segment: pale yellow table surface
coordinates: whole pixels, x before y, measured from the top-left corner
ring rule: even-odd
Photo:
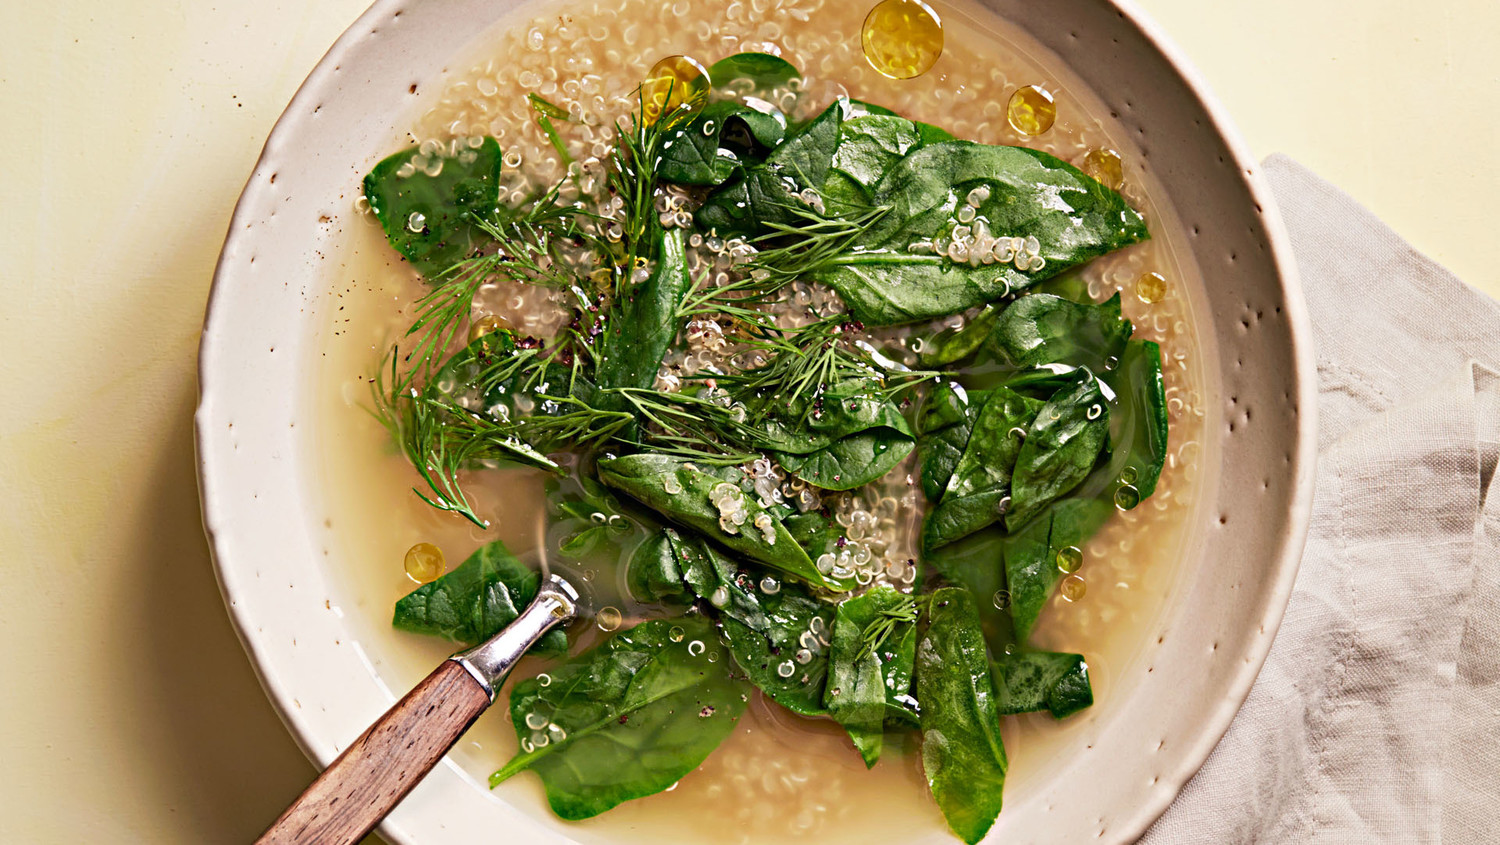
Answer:
[[[232,206],[270,128],[301,80],[366,1],[7,0],[0,42],[0,364],[6,401],[0,404],[0,561],[5,562],[0,590],[0,842],[233,842],[249,840],[313,774],[264,697],[230,628],[216,588],[200,526],[191,435],[198,333],[211,272]],[[1500,6],[1491,0],[1140,0],[1204,72],[1258,156],[1286,151],[1354,195],[1412,241],[1472,284],[1497,294],[1494,190],[1500,170]]]

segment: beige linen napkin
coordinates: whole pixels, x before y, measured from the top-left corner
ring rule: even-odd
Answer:
[[[1319,468],[1310,537],[1288,610],[1262,673],[1229,731],[1204,767],[1142,841],[1146,843],[1500,843],[1500,488],[1491,489],[1500,429],[1500,306],[1421,255],[1354,201],[1286,157],[1276,156],[1264,164],[1291,237],[1311,312],[1319,376]]]

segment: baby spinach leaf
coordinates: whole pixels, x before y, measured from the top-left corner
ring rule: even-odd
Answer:
[[[720,612],[755,630],[766,631],[769,624],[761,608],[751,575],[741,572],[734,562],[700,537],[666,528],[644,541],[628,561],[626,572],[627,586],[633,596],[642,601],[661,601],[694,597],[703,600]]]
[[[916,443],[923,493],[929,502],[936,503],[941,498],[970,438],[975,420],[988,398],[989,391],[967,391],[956,382],[942,382],[935,388],[925,403],[918,419],[919,436]]]
[[[1008,764],[1001,738],[995,690],[972,596],[963,588],[945,587],[933,592],[928,613],[928,627],[916,650],[916,690],[921,706],[922,750],[923,768],[932,793],[951,830],[966,843],[978,843],[991,828],[1001,809]]]
[[[1023,443],[1020,434],[1028,430],[1043,404],[1002,387],[992,393],[978,414],[963,453],[938,503],[928,514],[923,524],[923,548],[930,550],[955,541],[1000,520],[1010,505],[1012,472]]]
[[[1141,502],[1152,495],[1165,461],[1169,432],[1160,348],[1155,342],[1133,341],[1126,344],[1117,366],[1102,376],[1118,397],[1111,413],[1111,441],[1114,452],[1108,469],[1110,481],[1132,477]]]
[[[457,567],[435,580],[417,588],[396,602],[393,623],[397,629],[436,636],[465,645],[473,645],[488,639],[515,620],[537,594],[541,575],[529,569],[510,553],[502,542],[495,541],[481,547]],[[554,655],[567,652],[567,638],[563,629],[553,629],[534,648],[535,653]]]
[[[920,353],[921,364],[926,367],[940,367],[962,360],[977,351],[989,337],[1005,308],[996,302],[986,306],[972,319],[968,320],[960,327],[940,330],[924,340]]]
[[[747,81],[751,84],[751,91],[766,92],[779,88],[787,88],[793,81],[801,78],[797,68],[780,57],[761,52],[744,52],[729,56],[714,63],[708,70],[714,90],[731,90]]]
[[[1015,642],[1014,625],[1008,611],[1009,603],[1008,593],[1000,592],[1006,589],[1005,556],[1009,540],[1002,526],[994,526],[923,554],[923,561],[949,585],[966,588],[975,597],[981,628],[992,654],[1002,654],[1007,646]],[[1004,597],[1003,603],[997,605],[996,596]]]
[[[588,819],[625,801],[664,791],[698,766],[732,730],[744,708],[744,685],[729,672],[726,661],[711,661],[706,653],[718,648],[713,630],[701,617],[652,620],[617,634],[595,648],[548,670],[549,681],[545,685],[536,677],[519,682],[512,691],[509,713],[524,750],[491,776],[492,787],[528,768],[541,776],[551,808],[561,819]],[[528,724],[547,719],[544,729],[535,730]]]
[[[690,285],[682,229],[665,231],[657,227],[655,239],[656,264],[652,273],[646,280],[624,291],[615,313],[606,328],[596,372],[599,386],[605,388],[648,388],[653,385],[664,355],[675,339],[679,328],[678,310]]]
[[[921,146],[890,168],[875,187],[872,204],[890,209],[848,252],[830,259],[815,276],[834,287],[848,303],[855,318],[869,325],[891,325],[956,313],[1026,288],[1093,258],[1149,237],[1143,219],[1116,193],[1057,158],[1036,150],[950,141]],[[952,235],[958,210],[975,187],[989,191],[976,212],[994,236],[1038,238],[1044,267],[1022,270],[1011,264],[957,263],[944,256],[911,250],[912,245]]]
[[[827,490],[850,490],[879,479],[901,462],[913,449],[915,439],[889,428],[880,427],[842,438],[808,455],[773,453],[783,468],[812,485]]]
[[[887,586],[878,586],[837,606],[830,646],[828,682],[823,697],[829,715],[845,727],[868,768],[874,765],[881,753],[886,719],[906,721],[915,717],[915,701],[910,694],[915,655],[916,628],[914,612],[909,618],[894,612],[903,609],[911,610],[910,598]],[[869,637],[877,625],[884,628],[881,645],[871,648]]]
[[[810,557],[815,559],[825,553],[835,551],[844,535],[843,529],[832,519],[817,512],[791,514],[783,519],[783,523],[794,538],[806,551]]]
[[[717,186],[733,175],[738,168],[760,160],[783,139],[787,126],[785,116],[773,109],[763,112],[748,105],[730,101],[719,101],[710,104],[685,123],[670,130],[663,142],[663,150],[657,172],[661,179],[682,184]]]
[[[1062,576],[1056,557],[1060,550],[1081,545],[1101,527],[1113,511],[1113,503],[1094,498],[1066,498],[1053,503],[1035,519],[1007,538],[1004,547],[1004,567],[1010,598],[1010,610],[1016,642],[1026,643],[1045,605]]]
[[[795,130],[759,164],[746,169],[711,192],[697,213],[698,226],[726,236],[738,234],[752,236],[766,232],[772,224],[792,225],[798,221],[797,210],[806,206],[796,193],[822,185],[827,176],[839,139],[843,102],[836,101],[815,118]]]
[[[837,579],[822,574],[776,516],[762,508],[753,496],[741,494],[747,520],[728,534],[720,524],[720,513],[713,503],[712,491],[725,482],[722,478],[699,469],[683,459],[659,454],[638,454],[598,461],[597,467],[600,481],[623,492],[672,521],[694,530],[749,559],[766,565],[814,585],[837,591],[849,590],[853,584],[853,579]],[[769,533],[755,526],[756,519],[764,514],[771,520]]]
[[[490,240],[474,222],[491,214],[498,205],[501,152],[494,138],[486,137],[478,148],[467,148],[451,156],[438,153],[423,156],[416,146],[389,156],[377,164],[363,180],[363,191],[390,244],[426,276],[434,278]],[[416,167],[416,159],[429,164],[432,170]]]
[[[844,120],[840,128],[840,139],[831,164],[832,168],[849,177],[867,191],[872,191],[885,172],[909,152],[920,145],[918,131],[911,121],[895,116],[870,115]]]
[[[1017,455],[1011,485],[1012,503],[1005,517],[1007,528],[1014,532],[1033,518],[1048,504],[1072,490],[1090,473],[1108,441],[1109,423],[1108,408],[1097,379],[1088,370],[1079,370],[1075,383],[1060,390],[1037,412]]]
[[[1117,363],[1132,332],[1132,324],[1121,317],[1120,295],[1116,293],[1111,299],[1098,305],[1077,303],[1060,297],[1040,293],[1020,297],[1003,311],[989,339],[989,347],[1003,359],[1018,368],[1060,363],[1089,369],[1101,374]]]
[[[1062,719],[1092,705],[1093,699],[1087,664],[1082,655],[1040,651],[1023,651],[1010,654],[1001,654],[992,664],[999,713],[1003,716],[1047,710],[1057,719]]]
[[[823,715],[826,711],[823,701],[828,669],[828,639],[831,635],[836,607],[817,599],[798,584],[787,582],[775,593],[759,597],[770,627],[763,631],[754,629],[731,617],[721,620],[725,641],[736,662],[754,684],[780,705],[802,715]]]

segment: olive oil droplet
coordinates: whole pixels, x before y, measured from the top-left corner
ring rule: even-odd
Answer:
[[[1020,88],[1012,96],[1009,102],[1007,112],[1008,122],[1015,131],[1025,136],[1035,136],[1043,134],[1052,128],[1056,117],[1056,105],[1052,94],[1040,86],[1033,85]]]
[[[444,574],[446,567],[445,557],[440,548],[430,543],[423,542],[412,546],[406,553],[404,561],[405,572],[412,580],[419,584],[429,583]]]
[[[944,37],[941,21],[933,9],[919,0],[883,0],[871,9],[864,22],[861,34],[862,50],[869,64],[882,75],[897,79],[913,78],[930,70],[942,53]]]
[[[606,632],[610,632],[616,630],[621,625],[623,618],[621,611],[613,606],[606,606],[601,608],[596,615],[596,624],[599,629]]]
[[[1121,472],[1119,479],[1122,484],[1130,485],[1135,483],[1138,477],[1137,471],[1135,467],[1127,466]]]
[[[1057,553],[1056,558],[1057,566],[1061,572],[1070,574],[1076,572],[1082,564],[1082,552],[1078,547],[1071,546],[1060,549]]]
[[[1141,301],[1149,304],[1157,302],[1165,296],[1167,285],[1165,277],[1155,271],[1141,275],[1137,282],[1137,296]]]
[[[485,315],[471,323],[468,337],[470,343],[484,336],[503,329],[508,331],[512,328],[511,324],[503,318],[495,315]]]
[[[710,77],[705,67],[695,59],[681,55],[673,55],[660,60],[651,68],[641,86],[641,101],[644,119],[649,124],[654,124],[664,116],[681,115],[680,109],[696,109],[706,104],[711,88]]]
[[[1067,576],[1061,583],[1060,590],[1064,599],[1070,602],[1075,602],[1083,598],[1086,592],[1086,584],[1083,578],[1075,574]]]
[[[1114,500],[1117,507],[1122,510],[1130,510],[1136,507],[1140,502],[1140,494],[1137,488],[1129,484],[1125,484],[1118,488],[1115,494]]]
[[[1123,164],[1121,156],[1112,149],[1096,149],[1087,153],[1080,169],[1086,174],[1113,190],[1119,190],[1124,183]]]
[[[993,605],[998,610],[1005,611],[1010,607],[1011,601],[1011,596],[1008,590],[1002,589],[995,592],[992,598]]]

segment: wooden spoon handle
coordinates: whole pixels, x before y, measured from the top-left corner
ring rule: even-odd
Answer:
[[[459,662],[445,661],[397,703],[345,750],[256,842],[279,845],[287,843],[331,845],[356,842],[366,835],[439,761],[491,702],[488,690]]]

